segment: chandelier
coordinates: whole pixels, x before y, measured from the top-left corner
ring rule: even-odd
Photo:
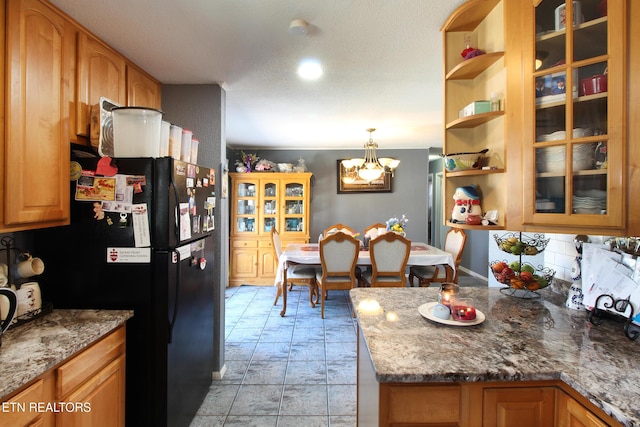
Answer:
[[[401,161],[390,158],[377,158],[376,150],[379,145],[372,140],[372,132],[376,130],[375,128],[370,128],[366,130],[370,133],[368,142],[364,145],[365,153],[364,158],[355,158],[342,160],[342,164],[347,172],[343,179],[344,183],[352,183],[358,178],[366,181],[369,183],[382,177],[385,173],[389,173],[393,176],[395,170]]]

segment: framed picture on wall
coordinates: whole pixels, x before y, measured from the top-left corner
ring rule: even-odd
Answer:
[[[337,194],[354,193],[379,192],[392,192],[391,179],[391,173],[384,173],[379,179],[369,182],[359,177],[355,168],[346,169],[342,163],[342,158],[337,161]]]

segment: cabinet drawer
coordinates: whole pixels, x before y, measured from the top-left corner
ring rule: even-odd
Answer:
[[[461,390],[459,386],[436,386],[430,387],[406,385],[391,385],[387,387],[381,387],[381,402],[389,402],[388,411],[388,419],[390,424],[417,423],[427,420],[431,423],[459,423],[461,418]],[[385,419],[382,413],[380,418]],[[380,409],[384,411],[383,404]]]
[[[273,246],[272,242],[270,240],[268,241],[260,241],[258,246],[261,248],[272,248]]]
[[[232,248],[257,248],[258,246],[258,242],[256,241],[243,241],[233,240],[232,243]]]
[[[45,396],[44,380],[40,379],[10,399],[2,406],[10,404],[12,406],[7,406],[8,410],[0,412],[0,425],[7,426],[21,426],[32,425],[35,419],[42,414],[37,410],[30,409],[30,404],[34,403],[39,404],[48,401],[48,396]]]
[[[124,326],[120,328],[85,350],[68,362],[58,368],[57,385],[57,395],[63,399],[78,386],[83,383],[110,362],[125,352],[125,342],[126,336]]]

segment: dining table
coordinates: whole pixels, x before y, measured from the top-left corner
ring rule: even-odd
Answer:
[[[285,317],[287,305],[287,294],[286,290],[287,274],[287,269],[292,265],[301,264],[321,267],[319,247],[319,243],[289,243],[279,257],[275,281],[274,285],[278,287],[278,294],[282,295],[283,305],[280,315]],[[446,273],[446,281],[451,281],[453,277],[453,273],[455,269],[455,262],[451,253],[445,251],[433,246],[420,242],[412,242],[409,257],[407,263],[408,266],[443,266]],[[359,266],[369,266],[372,264],[369,250],[361,246],[356,264]]]

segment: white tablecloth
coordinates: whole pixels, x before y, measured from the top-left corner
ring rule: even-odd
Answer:
[[[283,278],[283,272],[289,262],[312,265],[320,265],[320,260],[319,247],[317,243],[290,243],[280,256],[274,285],[279,286]],[[454,260],[451,254],[435,247],[419,242],[412,242],[410,254],[407,264],[412,265],[426,266],[431,265],[448,265],[455,270],[455,265]],[[371,265],[371,258],[368,250],[360,250],[358,258],[357,265]]]

